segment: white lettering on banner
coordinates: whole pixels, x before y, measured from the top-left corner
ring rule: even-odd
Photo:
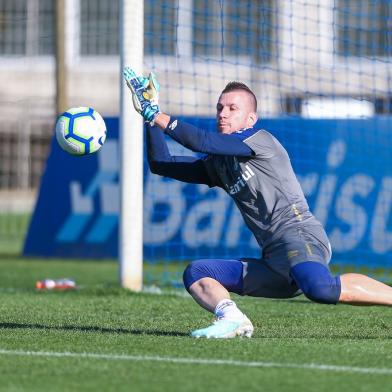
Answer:
[[[148,173],[145,189],[144,206],[144,243],[147,245],[153,245],[162,244],[168,241],[175,236],[183,221],[186,206],[185,199],[182,193],[182,189],[186,184],[179,181],[166,180],[162,177]],[[165,219],[157,221],[153,219],[156,204],[163,204],[167,206],[169,211]]]
[[[75,214],[84,214],[89,215],[93,214],[93,200],[92,196],[88,194],[84,195],[81,191],[81,186],[79,182],[73,181],[70,184],[71,211]]]
[[[97,192],[100,192],[101,200],[101,212],[104,214],[118,214],[119,210],[119,188],[118,183],[114,181],[118,173],[118,143],[112,140],[107,140],[105,147],[98,155],[98,170],[96,174],[88,185],[84,193],[81,190],[80,182],[71,181],[70,186],[71,211],[75,214],[83,214],[92,215],[94,207],[93,201]]]
[[[335,251],[342,252],[354,249],[360,242],[365,234],[368,222],[368,217],[365,209],[361,206],[354,203],[354,199],[358,196],[362,198],[367,197],[374,187],[376,182],[370,177],[363,174],[356,174],[348,179],[342,186],[338,195],[335,209],[336,215],[344,223],[348,226],[348,230],[343,231],[339,228],[334,228],[331,232],[329,237]]]
[[[98,155],[98,163],[100,168],[100,172],[105,174],[104,178],[101,183],[100,189],[101,205],[101,210],[104,215],[112,215],[119,214],[120,206],[120,199],[119,186],[118,182],[113,181],[119,170],[119,159],[118,144],[110,140],[106,142],[105,147]]]
[[[98,161],[99,167],[101,172],[114,173],[118,173],[119,167],[119,158],[118,143],[113,140],[107,140],[103,149],[99,152],[98,157]]]
[[[300,183],[305,196],[308,196],[312,195],[317,186],[319,175],[316,173],[310,173],[306,175],[297,175],[298,180]]]
[[[335,175],[326,175],[321,178],[321,183],[320,183],[317,197],[313,213],[320,222],[324,227],[326,225],[335,192],[336,188],[337,178]]]
[[[213,199],[203,200],[191,207],[186,218],[182,231],[182,237],[187,246],[191,248],[196,248],[200,246],[205,246],[214,247],[218,246],[223,232],[224,232],[223,227],[225,221],[227,206],[230,200],[224,192],[218,192],[218,189],[212,189],[211,192],[214,192],[216,197]],[[199,192],[204,193],[209,192],[209,189],[204,185],[198,186]],[[200,222],[204,219],[209,219],[208,225],[203,225],[203,227],[198,227]]]
[[[345,158],[346,154],[346,144],[344,140],[338,139],[339,140],[332,141],[327,154],[327,166],[332,169],[335,169],[339,167],[343,162]]]
[[[392,250],[392,232],[387,230],[387,224],[390,219],[392,219],[391,215],[392,209],[392,177],[384,177],[381,184],[381,189],[379,193],[374,211],[373,221],[371,226],[370,239],[372,248],[376,253],[383,254]]]
[[[119,215],[120,198],[119,189],[119,185],[111,183],[102,183],[100,191],[101,203],[101,207],[103,215]]]
[[[333,228],[329,234],[332,246],[337,251],[352,251],[363,240],[369,224],[370,216],[373,211],[373,219],[370,226],[370,234],[369,245],[371,250],[379,254],[384,254],[392,250],[392,232],[387,232],[387,225],[392,211],[392,177],[385,177],[381,179],[381,188],[377,200],[375,208],[368,211],[354,202],[355,196],[367,197],[376,186],[374,179],[364,174],[355,175],[347,178],[341,186],[335,206],[335,214],[345,223],[349,225],[350,230],[344,233],[339,228]],[[336,190],[337,176],[333,174],[327,174],[321,178],[314,209],[315,216],[322,224],[326,225]],[[331,143],[327,156],[327,164],[330,169],[338,167],[344,160],[346,150],[345,143],[341,141],[336,141]],[[298,178],[306,196],[312,195],[317,190],[317,173],[309,173]]]
[[[319,192],[315,204],[314,213],[318,220],[325,226],[328,218],[329,212],[336,189],[337,179],[337,175],[329,174],[323,177],[319,186]],[[346,153],[346,145],[344,141],[340,140],[336,140],[331,143],[327,155],[327,167],[330,169],[337,169],[344,161]]]

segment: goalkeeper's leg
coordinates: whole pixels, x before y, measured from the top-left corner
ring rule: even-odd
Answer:
[[[217,321],[210,327],[194,331],[191,336],[198,337],[206,337],[223,338],[239,336],[251,336],[253,332],[253,326],[246,316],[230,298],[230,292],[242,295],[273,298],[290,298],[300,293],[297,286],[274,271],[263,261],[254,259],[242,260],[198,260],[191,263],[184,272],[184,283],[186,288],[198,304],[215,315]]]
[[[377,305],[392,306],[392,287],[362,274],[352,273],[348,273],[340,276],[341,284],[341,292],[339,302],[354,305]]]
[[[306,261],[298,264],[291,268],[290,272],[292,276],[305,295],[313,301],[321,303],[330,304],[344,303],[355,305],[377,305],[392,306],[392,289],[390,286],[364,275],[355,273],[348,273],[338,276],[332,276],[327,266],[317,262]]]
[[[213,338],[231,338],[237,336],[245,336],[250,337],[253,332],[253,326],[246,316],[236,305],[230,298],[229,290],[238,294],[242,294],[243,280],[242,278],[243,268],[242,262],[238,260],[198,260],[191,263],[186,269],[184,273],[184,283],[186,288],[198,304],[215,315],[216,319],[213,325],[192,332],[191,336],[198,338],[200,337]]]

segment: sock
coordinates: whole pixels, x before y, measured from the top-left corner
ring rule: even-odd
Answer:
[[[219,319],[223,318],[231,320],[242,320],[245,316],[238,308],[235,303],[235,302],[229,299],[224,299],[219,302],[216,307],[214,313],[218,320]]]

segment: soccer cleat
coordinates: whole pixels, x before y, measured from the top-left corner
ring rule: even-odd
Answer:
[[[191,336],[197,338],[233,338],[237,336],[251,338],[254,329],[252,324],[248,318],[245,316],[243,320],[238,321],[223,319],[219,319],[215,321],[212,325],[206,328],[196,330],[191,333]]]

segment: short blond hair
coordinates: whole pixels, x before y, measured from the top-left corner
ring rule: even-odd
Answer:
[[[222,94],[234,91],[244,91],[250,95],[252,100],[254,113],[255,112],[257,111],[257,99],[255,95],[251,89],[245,84],[241,82],[234,81],[230,81],[225,87],[222,91],[221,94]]]

